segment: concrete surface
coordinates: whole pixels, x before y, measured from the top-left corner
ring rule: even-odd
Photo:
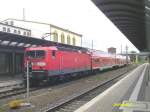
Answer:
[[[128,74],[127,76],[119,81],[111,87],[95,98],[75,111],[76,112],[123,112],[137,112],[149,112],[149,106],[150,106],[148,101],[150,100],[150,89],[148,78],[147,76],[149,75],[149,64],[146,63],[146,64],[141,65]],[[123,105],[122,103],[125,103],[125,101],[127,105]],[[120,105],[122,106],[119,106]]]
[[[0,89],[2,89],[2,88],[11,86],[15,85],[22,84],[22,80],[23,82],[22,77],[18,76],[20,77],[0,77]]]

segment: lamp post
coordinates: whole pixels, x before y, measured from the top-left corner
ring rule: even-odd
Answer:
[[[32,70],[32,66],[31,62],[27,61],[27,69],[26,74],[27,72],[27,78],[26,76],[27,80],[26,78],[27,82],[27,101],[29,104],[29,84],[30,86],[29,77],[30,73],[31,75]]]

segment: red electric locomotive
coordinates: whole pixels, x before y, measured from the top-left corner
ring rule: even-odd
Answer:
[[[91,69],[91,57],[89,53],[80,51],[81,50],[72,50],[70,49],[53,46],[54,47],[43,47],[27,48],[25,51],[25,64],[26,66],[26,62],[29,61],[32,63],[32,75],[30,75],[30,79],[33,81],[37,81],[38,80],[43,81],[47,81],[56,78],[60,78],[65,76],[66,75],[71,75],[69,74],[85,71],[90,71]]]

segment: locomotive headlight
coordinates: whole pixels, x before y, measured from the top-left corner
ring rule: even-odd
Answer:
[[[46,63],[44,62],[37,62],[37,64],[36,62],[37,66],[46,66]]]

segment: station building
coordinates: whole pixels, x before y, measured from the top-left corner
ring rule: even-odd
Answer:
[[[81,39],[82,35],[69,31],[53,25],[48,26],[44,25],[41,27],[39,26],[43,32],[37,33],[37,35],[35,35],[35,30],[32,31],[28,29],[31,27],[26,27],[24,24],[24,27],[19,26],[19,24],[14,24],[17,23],[13,21],[10,25],[8,20],[4,22],[8,22],[8,23],[0,23],[0,76],[11,76],[11,77],[22,74],[24,70],[24,65],[23,61],[24,55],[24,49],[28,47],[33,47],[45,45],[53,46],[55,45],[65,47],[69,47],[79,49],[83,49],[80,47],[81,41]],[[42,34],[47,34],[46,31],[50,33],[48,33],[52,35],[49,35],[46,39],[42,39],[43,36],[46,36]],[[44,29],[45,27],[49,28],[44,32],[43,27]],[[29,22],[27,22],[29,26],[31,26],[33,25]],[[36,24],[35,27],[36,27],[40,24]],[[20,30],[20,34],[19,32]]]
[[[27,21],[15,19],[7,19],[4,21],[9,23],[9,22],[13,21],[14,25],[21,27],[26,27],[24,28],[32,29],[32,32],[31,37],[39,38],[43,38],[47,40],[56,42],[60,43],[65,44],[76,46],[82,46],[82,35],[71,31],[67,29],[59,27],[59,26],[54,25],[46,23],[31,21]]]

